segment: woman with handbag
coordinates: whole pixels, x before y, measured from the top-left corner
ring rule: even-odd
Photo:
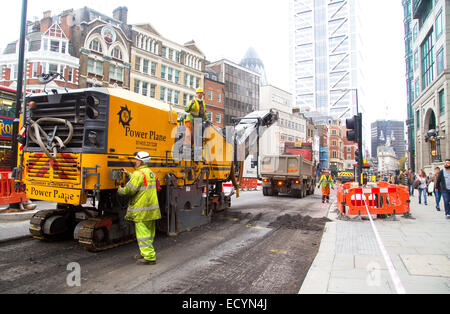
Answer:
[[[420,182],[420,184],[418,188],[419,192],[419,204],[421,204],[422,196],[423,193],[424,199],[424,204],[427,205],[427,184],[428,182],[426,174],[422,169],[419,174],[418,182],[419,180]]]

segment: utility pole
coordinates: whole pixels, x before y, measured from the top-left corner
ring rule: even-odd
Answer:
[[[17,163],[18,151],[17,147],[18,145],[17,137],[19,132],[18,128],[19,126],[19,120],[21,108],[22,96],[26,92],[21,90],[23,90],[24,71],[25,47],[26,26],[27,14],[27,0],[22,0],[22,7],[21,24],[19,44],[19,50],[18,69],[17,82],[15,114],[15,119],[13,123],[12,151],[12,163],[11,168],[13,169],[17,167]]]

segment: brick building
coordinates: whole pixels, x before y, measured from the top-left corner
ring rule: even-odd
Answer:
[[[333,121],[329,128],[329,147],[330,169],[334,172],[344,170],[344,166],[343,149],[344,145],[342,133],[342,125],[341,121],[337,120],[338,121]]]
[[[210,70],[206,70],[205,77],[204,88],[206,105],[209,118],[216,127],[223,128],[225,125],[225,110],[224,106],[225,100],[225,84],[219,81],[217,74],[213,71],[209,69]]]

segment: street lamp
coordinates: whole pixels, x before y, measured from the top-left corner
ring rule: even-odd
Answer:
[[[439,136],[439,130],[437,129],[432,129],[427,132],[427,134],[424,139],[425,139],[425,142],[435,143],[435,150],[431,150],[431,154],[434,159],[433,161],[436,162],[442,162],[441,152],[440,145],[440,140],[446,138],[443,136]]]

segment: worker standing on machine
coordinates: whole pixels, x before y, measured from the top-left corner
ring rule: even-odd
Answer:
[[[185,121],[186,129],[186,141],[191,141],[188,143],[192,143],[192,128],[193,130],[192,121],[196,118],[200,118],[204,120],[202,121],[207,121],[208,119],[207,113],[206,104],[204,100],[204,92],[202,88],[196,89],[196,96],[193,100],[192,99],[186,107],[185,105],[185,110],[187,114]]]
[[[147,164],[151,159],[150,155],[146,152],[140,152],[135,156],[136,162],[136,171],[131,175],[130,179],[126,185],[118,190],[119,195],[131,197],[127,213],[125,219],[135,222],[136,235],[138,244],[140,249],[140,253],[134,257],[138,264],[151,265],[156,264],[156,254],[153,245],[156,229],[156,220],[162,219],[158,201],[157,192],[157,179],[155,175],[148,166]],[[127,174],[129,173],[124,169]]]
[[[327,170],[325,170],[323,175],[322,175],[318,185],[319,188],[322,187],[322,203],[325,203],[325,200],[328,204],[329,203],[330,195],[330,186],[334,191],[333,179],[329,171]]]

